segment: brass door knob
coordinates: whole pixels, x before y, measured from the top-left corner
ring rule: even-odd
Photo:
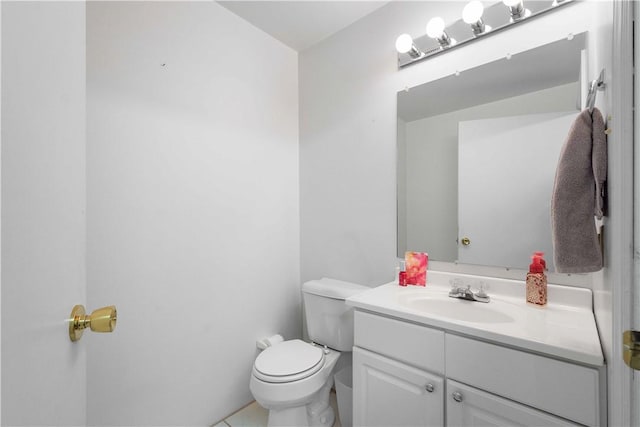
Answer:
[[[628,366],[635,370],[640,370],[640,331],[628,330],[623,333],[623,359]]]
[[[470,245],[471,242],[469,238],[467,237],[463,237],[461,240],[462,245],[466,246]]]
[[[88,327],[95,332],[112,332],[115,328],[117,320],[117,311],[115,306],[108,306],[94,310],[90,315],[86,315],[85,307],[82,305],[76,305],[73,309],[69,321],[69,334],[71,341],[78,341],[82,336],[84,329]]]

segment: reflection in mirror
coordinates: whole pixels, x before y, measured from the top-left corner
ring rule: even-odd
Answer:
[[[397,173],[398,191],[398,257],[403,257],[406,250],[429,252],[430,260],[512,268],[527,268],[533,251],[545,251],[549,270],[553,269],[551,262],[550,200],[558,157],[570,126],[582,103],[581,91],[588,76],[581,77],[586,37],[584,33],[490,63],[398,93]]]

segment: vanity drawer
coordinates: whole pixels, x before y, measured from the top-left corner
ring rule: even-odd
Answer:
[[[446,334],[446,369],[447,377],[562,417],[590,426],[600,425],[602,420],[600,397],[599,391],[602,387],[600,370],[557,360],[525,352],[453,335]]]
[[[354,325],[355,331],[354,345],[366,349],[431,372],[444,374],[444,332],[442,331],[356,310],[354,317]]]

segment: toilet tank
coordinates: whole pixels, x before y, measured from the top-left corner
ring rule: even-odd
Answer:
[[[333,279],[325,278],[306,282],[302,285],[302,289],[306,321],[309,338],[314,342],[339,351],[351,351],[353,344],[353,308],[345,305],[345,299],[370,288],[365,286]]]

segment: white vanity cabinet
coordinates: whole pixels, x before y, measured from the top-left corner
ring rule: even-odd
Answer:
[[[355,426],[442,426],[444,422],[444,332],[397,320],[360,311],[356,311],[354,318],[355,329],[353,359],[353,394],[354,398],[353,421]]]
[[[373,427],[405,426],[409,427],[422,426],[442,426],[444,422],[444,381],[442,377],[434,375],[372,352],[356,348],[353,353],[354,367],[354,382],[359,385],[354,390],[354,401],[358,402],[357,408],[354,412],[354,425]]]
[[[447,380],[447,388],[446,417],[448,426],[482,426],[486,427],[523,426],[544,426],[548,427],[565,426],[575,426],[579,425],[563,419],[515,402],[457,382],[452,380]]]
[[[513,426],[571,426],[575,425],[602,426],[607,425],[602,400],[604,368],[589,367],[487,342],[465,337],[443,330],[357,309],[354,316],[355,324],[353,363],[353,418],[355,426]]]

